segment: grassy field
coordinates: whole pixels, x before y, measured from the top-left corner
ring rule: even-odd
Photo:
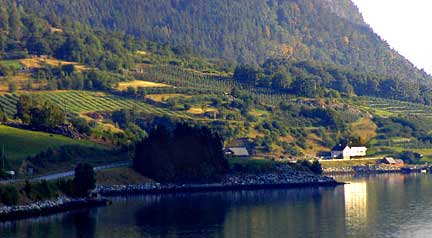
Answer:
[[[28,58],[19,60],[19,63],[24,66],[24,67],[33,69],[36,68],[41,68],[46,66],[44,65],[57,66],[66,65],[70,64],[74,65],[76,70],[80,71],[88,69],[89,68],[84,65],[80,64],[76,62],[71,62],[59,60],[51,58],[39,57],[30,57],[32,58]]]
[[[362,140],[366,142],[370,140],[375,137],[376,137],[377,133],[377,126],[371,119],[367,118],[361,118],[361,119],[349,125],[350,131],[352,136],[362,138]]]
[[[148,94],[150,95],[146,95],[145,98],[149,99],[156,102],[163,102],[171,98],[180,98],[178,97],[186,98],[190,98],[191,96],[183,94]]]
[[[74,65],[77,70],[80,71],[88,69],[90,68],[86,67],[86,66],[76,62],[69,62],[51,58],[34,56],[32,57],[15,60],[4,60],[0,61],[0,63],[6,66],[11,67],[11,66],[17,69],[24,67],[31,69],[40,68],[45,67],[45,65],[54,66],[58,66],[70,64]]]
[[[131,168],[124,167],[122,168],[116,168],[103,171],[98,171],[96,174],[96,179],[98,184],[105,185],[120,185],[139,184],[143,184],[148,182],[152,182],[153,180],[143,176]]]
[[[64,145],[79,145],[84,146],[106,148],[103,146],[89,141],[81,140],[75,140],[63,136],[50,134],[41,132],[30,131],[18,129],[1,125],[0,126],[0,145],[4,148],[10,163],[14,165],[19,164],[21,160],[29,156],[34,155],[45,150],[49,148],[53,148],[58,147]]]
[[[136,88],[140,87],[147,88],[160,88],[171,87],[170,85],[161,83],[150,82],[146,81],[135,80],[133,81],[127,82],[123,82],[119,83],[118,88],[120,90],[125,90],[129,87],[133,87]]]
[[[21,68],[23,66],[20,62],[19,60],[1,60],[0,63],[1,64],[4,66],[9,67],[13,67],[11,68],[17,69]]]
[[[198,115],[203,114],[209,112],[217,112],[217,109],[213,108],[205,108],[205,112],[202,108],[195,107],[190,108],[187,112],[195,115]]]

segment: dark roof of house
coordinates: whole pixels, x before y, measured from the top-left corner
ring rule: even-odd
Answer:
[[[332,151],[343,151],[347,146],[348,145],[339,144],[335,146],[332,148]]]
[[[227,148],[228,151],[232,152],[234,156],[249,156],[249,154],[248,150],[244,147],[233,147],[231,148]]]
[[[227,147],[231,148],[235,148],[242,147],[249,148],[251,144],[248,138],[239,138],[228,142],[227,145]]]

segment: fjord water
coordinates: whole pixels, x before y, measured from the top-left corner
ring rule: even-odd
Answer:
[[[34,219],[12,222],[0,223],[0,238],[60,238],[78,237],[83,238],[96,238],[177,237],[189,238],[202,237],[245,237],[256,238],[309,237],[432,237],[432,175],[409,175],[393,174],[362,177],[338,177],[339,180],[350,181],[349,185],[332,188],[319,188],[225,192],[175,195],[162,195],[121,197],[113,198],[114,202],[112,206],[72,212]]]

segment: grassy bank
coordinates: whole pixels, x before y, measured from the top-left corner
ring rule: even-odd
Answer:
[[[153,180],[150,179],[138,173],[131,168],[125,167],[121,168],[115,168],[107,170],[101,171],[96,172],[96,179],[98,184],[103,185],[123,185],[138,184],[142,184],[153,181]]]
[[[83,140],[76,140],[62,136],[39,132],[18,129],[2,125],[0,125],[0,144],[4,149],[7,156],[8,160],[11,164],[16,165],[20,164],[26,157],[31,156],[46,150],[49,148],[54,148],[59,147],[65,145],[75,145],[88,147],[105,148],[104,146],[89,141]]]

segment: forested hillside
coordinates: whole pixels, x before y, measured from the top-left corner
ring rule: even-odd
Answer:
[[[112,71],[131,67],[133,63],[133,59],[128,52],[142,48],[145,42],[141,41],[139,42],[132,37],[122,34],[113,34],[106,32],[93,30],[89,26],[75,22],[69,21],[58,22],[56,21],[48,21],[31,13],[28,9],[24,9],[14,4],[8,4],[4,1],[0,0],[0,57],[4,59],[18,59],[27,57],[29,55],[47,55],[59,59],[83,63],[90,66]]]
[[[296,60],[308,60],[330,62],[357,70],[400,77],[404,80],[417,81],[429,81],[429,76],[417,69],[408,61],[393,50],[365,24],[356,6],[349,0],[288,0],[284,1],[270,0],[266,1],[260,0],[204,0],[200,1],[184,0],[148,0],[144,1],[126,0],[80,0],[76,1],[56,0],[37,1],[33,0],[21,0],[17,3],[26,9],[42,15],[53,21],[68,18],[90,24],[91,26],[124,32],[144,37],[149,40],[173,45],[191,47],[195,52],[211,57],[219,57],[244,63],[261,63],[268,58],[281,57]]]

